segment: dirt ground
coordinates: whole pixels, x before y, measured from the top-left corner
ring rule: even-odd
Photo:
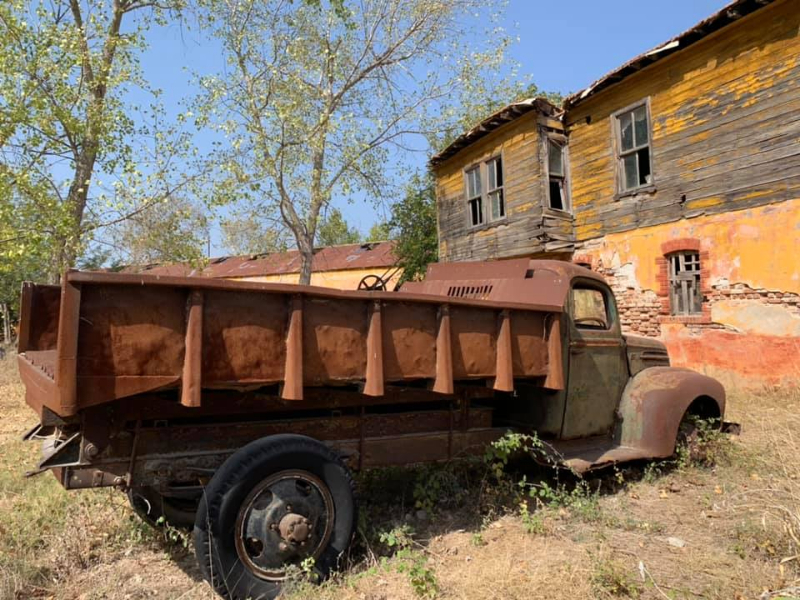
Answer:
[[[729,417],[743,425],[741,436],[714,440],[704,458],[711,466],[686,459],[610,470],[583,482],[554,479],[551,472],[524,474],[534,487],[518,485],[521,472],[495,481],[485,466],[475,465],[371,473],[361,479],[362,524],[357,542],[342,572],[321,586],[310,586],[299,572],[285,594],[292,598],[375,600],[438,598],[446,599],[715,598],[730,600],[800,597],[800,392],[775,389],[745,394],[730,389]],[[36,421],[25,404],[13,357],[0,361],[0,599],[215,599],[194,566],[189,537],[175,530],[156,531],[141,523],[128,507],[125,496],[111,489],[65,493],[49,474],[25,480],[22,474],[36,464],[38,447],[20,442],[20,435]],[[538,500],[521,505],[518,492],[533,489]]]

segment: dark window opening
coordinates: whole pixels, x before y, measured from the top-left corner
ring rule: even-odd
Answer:
[[[505,210],[503,192],[503,182],[502,161],[499,157],[486,162],[488,187],[487,192],[490,214],[490,220],[496,220],[505,217]]]
[[[466,181],[468,202],[470,209],[470,221],[473,226],[483,224],[482,187],[480,168],[479,166],[471,169],[466,172]]]
[[[701,267],[698,252],[680,252],[668,255],[669,267],[670,307],[672,315],[693,315],[702,314],[702,296],[700,283]]]
[[[650,126],[646,105],[643,104],[617,115],[617,137],[618,159],[620,171],[620,191],[627,191],[652,184],[653,180],[652,175],[649,132]]]
[[[568,210],[568,204],[566,194],[566,183],[565,146],[551,139],[547,141],[548,178],[549,176],[548,189],[548,206],[553,209],[562,210]]]

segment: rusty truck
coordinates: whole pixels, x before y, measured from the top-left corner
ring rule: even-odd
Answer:
[[[508,261],[433,264],[422,281],[405,283],[399,291],[342,291],[317,287],[185,277],[69,271],[60,286],[23,284],[18,361],[28,403],[40,420],[25,438],[43,441],[43,457],[34,473],[50,470],[67,490],[115,486],[127,492],[135,509],[146,519],[193,526],[196,554],[203,575],[221,596],[233,599],[276,597],[290,565],[313,559],[314,570],[324,578],[350,544],[357,518],[352,470],[448,460],[478,452],[508,431],[536,432],[561,464],[579,473],[618,462],[671,456],[686,416],[722,419],[726,393],[718,381],[690,370],[671,367],[666,349],[660,341],[623,334],[613,292],[599,274],[564,261],[517,259]]]

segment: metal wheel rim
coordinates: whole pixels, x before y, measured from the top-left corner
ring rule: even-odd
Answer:
[[[303,470],[284,470],[266,478],[253,488],[239,509],[235,530],[235,546],[240,560],[254,575],[265,580],[278,581],[286,577],[286,565],[297,564],[309,557],[317,560],[326,546],[332,534],[335,517],[333,498],[326,485],[315,475]],[[282,536],[279,525],[286,518],[291,518],[292,514],[310,519],[313,526],[312,542],[303,546],[290,542]],[[282,494],[292,485],[305,486],[308,493],[305,497],[314,501],[304,501],[300,495],[295,495],[290,498],[281,497],[292,494]],[[282,543],[288,547],[287,551],[274,550]],[[261,553],[257,552],[259,545],[253,541],[261,543]],[[275,567],[274,563],[280,560],[280,567]],[[321,527],[322,535],[316,534]],[[286,510],[286,506],[291,506],[291,510]]]

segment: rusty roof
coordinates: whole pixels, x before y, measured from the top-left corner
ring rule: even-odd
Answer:
[[[212,258],[202,271],[186,263],[159,265],[133,266],[125,268],[122,272],[148,274],[163,276],[196,276],[212,278],[245,278],[299,273],[301,264],[300,252],[296,250],[290,250],[285,252],[266,254],[235,256]],[[357,269],[387,269],[396,265],[397,259],[393,253],[394,241],[385,241],[325,247],[315,250],[312,266],[312,272],[324,272]]]
[[[464,133],[460,135],[449,145],[430,159],[430,164],[435,166],[443,162],[463,149],[491,132],[533,110],[537,111],[550,117],[559,110],[545,98],[533,97],[512,103],[500,109]]]
[[[735,0],[709,17],[701,21],[689,29],[654,48],[639,55],[613,70],[594,82],[586,88],[567,97],[563,104],[564,110],[568,110],[596,93],[621,81],[629,76],[666,57],[688,47],[709,35],[775,1],[776,0]]]

